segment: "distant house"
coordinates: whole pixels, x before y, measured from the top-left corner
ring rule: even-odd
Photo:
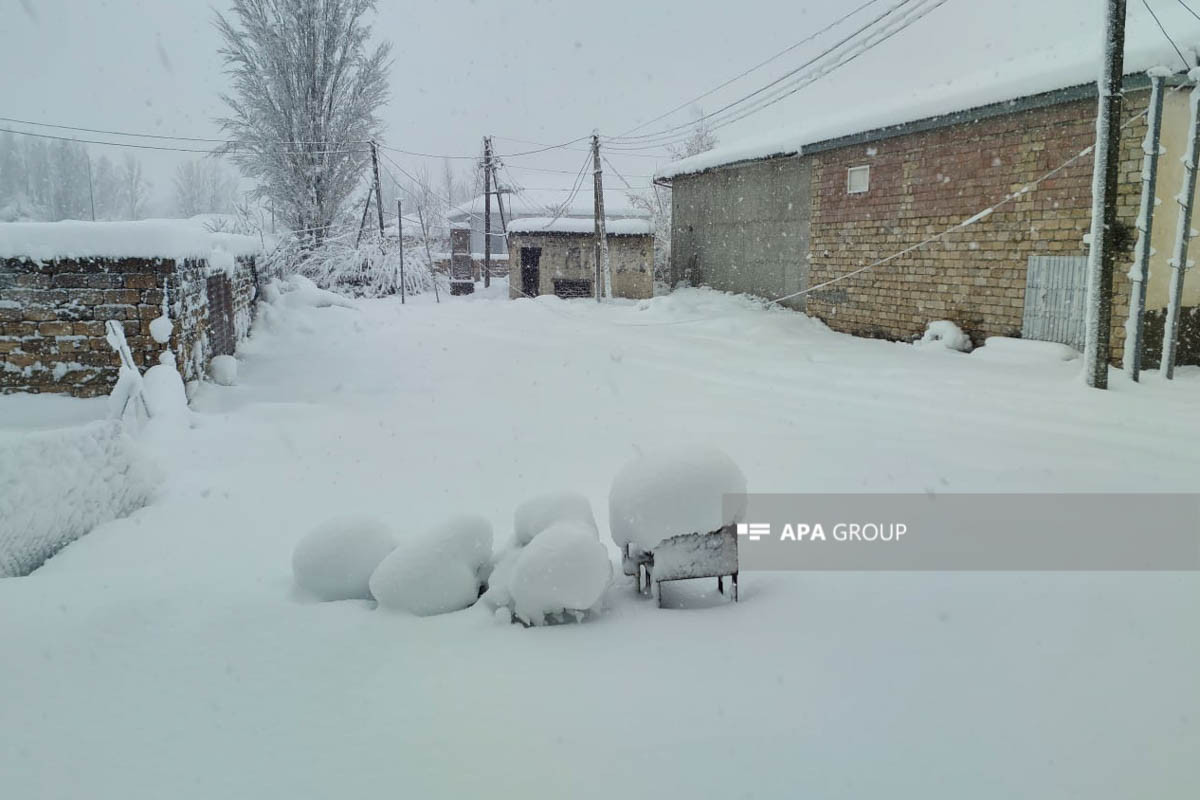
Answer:
[[[514,298],[551,294],[566,298],[594,296],[603,279],[598,272],[598,254],[593,219],[576,217],[518,219],[508,225],[509,262],[514,266],[509,281],[509,297]],[[613,297],[637,299],[653,296],[653,271],[654,239],[652,225],[648,219],[628,218],[622,219],[606,218],[606,235],[612,279]]]
[[[930,320],[949,319],[980,343],[989,335],[1020,336],[1083,346],[1086,237],[1090,227],[1092,158],[1082,152],[1095,142],[1095,48],[1074,49],[1022,61],[1009,59],[983,76],[883,103],[857,102],[858,111],[841,118],[822,112],[795,129],[781,129],[757,141],[737,143],[670,164],[656,178],[673,188],[671,279],[774,298],[821,319],[834,329],[863,336],[903,340],[919,336]],[[1144,69],[1179,59],[1164,39],[1147,38],[1131,40],[1127,52],[1118,204],[1127,245],[1116,270],[1110,343],[1113,361],[1121,360],[1129,301],[1128,271],[1141,186],[1142,153],[1149,82]],[[1166,92],[1157,190],[1161,201],[1154,220],[1143,358],[1148,366],[1158,362],[1178,205],[1168,200],[1180,191],[1189,114],[1187,92]],[[1185,286],[1178,362],[1200,362],[1200,276],[1192,269]],[[989,208],[1012,193],[1020,193],[977,222],[922,246],[926,239]],[[1022,189],[1073,157],[1074,161],[1029,191]],[[1180,86],[1184,77],[1176,74],[1167,86]]]
[[[190,220],[150,220],[135,222],[0,223],[0,392],[53,392],[85,397],[107,394],[116,382],[121,361],[105,339],[105,322],[120,321],[135,363],[143,369],[156,364],[164,346],[150,336],[150,322],[165,312],[173,324],[170,345],[185,382],[203,377],[213,356],[232,353],[249,332],[257,290],[255,256],[263,249],[259,238],[212,232]]]

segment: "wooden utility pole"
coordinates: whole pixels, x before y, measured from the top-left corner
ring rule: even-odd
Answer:
[[[1094,157],[1092,218],[1086,301],[1087,305],[1084,358],[1086,385],[1100,389],[1107,389],[1112,300],[1112,285],[1117,243],[1117,195],[1122,98],[1121,94],[1126,6],[1125,0],[1108,0],[1103,56],[1104,62],[1098,85],[1098,103]]]
[[[606,229],[599,135],[598,130],[593,132],[592,143],[594,178],[595,233],[599,258],[597,264],[597,302],[603,297],[611,297],[611,274]]]
[[[401,300],[404,305],[406,301],[405,277],[404,258],[404,250],[402,220],[402,201],[398,196],[397,201],[397,219],[399,250],[399,269]]]
[[[370,143],[371,149],[373,172],[373,181],[378,217],[381,250],[383,245],[384,221],[380,183],[380,177],[377,148],[377,143],[373,141]]]
[[[1135,259],[1128,274],[1130,281],[1130,305],[1124,344],[1123,367],[1132,381],[1137,382],[1139,378],[1143,345],[1146,281],[1148,274],[1156,196],[1157,164],[1159,156],[1163,101],[1163,87],[1170,70],[1161,66],[1150,69],[1151,91],[1147,120],[1147,132],[1143,145],[1142,189],[1137,226],[1139,233],[1135,251]]]
[[[1183,185],[1176,199],[1180,207],[1177,229],[1172,258],[1169,263],[1172,269],[1168,292],[1168,303],[1164,327],[1160,373],[1168,380],[1173,379],[1177,345],[1179,316],[1185,273],[1189,265],[1188,254],[1192,223],[1193,203],[1197,180],[1197,159],[1200,155],[1200,82],[1192,90],[1190,102],[1191,114],[1188,145],[1183,160],[1185,171]],[[1200,69],[1193,69],[1188,75],[1193,81],[1200,80]]]
[[[491,206],[492,184],[492,148],[491,137],[484,137],[484,207],[484,288],[490,287],[491,267]]]
[[[360,221],[360,225],[356,239],[355,249],[357,250],[361,242],[361,238],[365,229],[365,225],[370,208],[372,196],[374,191],[374,187],[370,187],[368,193],[365,203],[362,216]]]

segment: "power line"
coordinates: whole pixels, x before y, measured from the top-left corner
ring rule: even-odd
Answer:
[[[648,126],[698,102],[798,48],[839,25],[879,0],[868,0],[840,17],[833,22],[801,40],[789,46],[715,87],[685,102],[658,116],[644,122],[620,134],[622,137]]]
[[[1170,36],[1160,20],[1149,4],[1147,0],[1142,0],[1142,3],[1153,19],[1159,29],[1163,35],[1171,45],[1183,63],[1185,70],[1191,67],[1183,53]]]
[[[901,0],[896,5],[876,16],[833,45],[788,72],[747,94],[690,123],[673,126],[654,133],[625,136],[611,137],[617,141],[644,141],[674,136],[677,131],[692,128],[696,122],[710,120],[727,111],[747,102],[798,74],[840,48],[900,9],[919,0]]]
[[[831,73],[903,31],[949,0],[936,0],[932,5],[919,6],[906,17],[902,17],[900,22],[896,27],[875,32],[870,35],[879,37],[856,50],[850,50],[840,55],[839,60],[810,74],[804,75],[779,89],[750,106],[724,118],[712,126],[710,130],[718,130],[743,119],[783,100]],[[685,141],[690,137],[691,132],[685,132],[659,143],[649,143],[641,148],[658,147]],[[621,149],[622,143],[615,145],[609,144],[609,149]],[[637,147],[637,145],[625,143],[625,147]]]
[[[1200,15],[1195,11],[1183,0],[1178,0],[1181,6],[1190,14],[1198,20],[1200,20]]]

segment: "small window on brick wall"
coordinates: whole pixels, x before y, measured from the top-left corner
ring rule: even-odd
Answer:
[[[866,193],[869,188],[869,166],[865,165],[848,168],[847,173],[847,194],[853,194]]]

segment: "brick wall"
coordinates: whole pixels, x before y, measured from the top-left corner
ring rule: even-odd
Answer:
[[[150,337],[150,322],[161,314],[165,287],[174,326],[171,344],[185,380],[201,378],[211,355],[207,344],[209,320],[205,287],[209,268],[203,260],[176,262],[170,259],[130,259],[68,259],[40,262],[16,259],[0,260],[0,392],[58,392],[84,397],[107,394],[116,380],[120,360],[105,339],[105,321],[121,321],[135,362],[144,370],[157,363],[162,347]],[[253,259],[239,259],[231,280],[234,332],[238,341],[248,334],[256,291]]]
[[[810,287],[917,243],[991,205],[1090,146],[1094,139],[1095,100],[1082,100],[813,154]],[[919,336],[930,319],[951,319],[980,343],[988,335],[1020,335],[1029,255],[1085,255],[1083,237],[1090,227],[1092,159],[1089,154],[980,222],[897,259],[810,295],[807,310],[835,329],[863,336],[903,339]],[[1133,226],[1139,198],[1144,120],[1138,119],[1123,130],[1118,217],[1124,225]],[[1120,253],[1115,271],[1111,342],[1113,362],[1120,362],[1128,303],[1128,251]],[[846,184],[848,167],[870,165],[870,188],[865,194],[848,194]],[[1144,109],[1148,92],[1126,94],[1125,120]]]

